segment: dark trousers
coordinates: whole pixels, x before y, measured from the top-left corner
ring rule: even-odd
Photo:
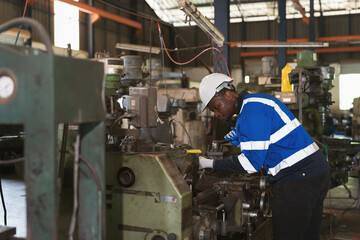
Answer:
[[[328,172],[315,177],[290,181],[278,182],[273,185],[273,191],[272,208],[273,212],[272,216],[274,240],[319,240],[320,228],[323,211],[323,202],[327,193],[329,185],[329,170]]]

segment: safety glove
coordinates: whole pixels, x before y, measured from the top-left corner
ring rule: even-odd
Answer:
[[[232,127],[231,129],[233,129],[226,135],[225,135],[224,139],[229,140],[233,146],[238,147],[240,144],[240,140],[238,135],[237,132],[236,128]]]
[[[202,156],[200,156],[199,159],[199,169],[209,168],[213,168],[213,161],[214,161],[213,159],[209,159]]]

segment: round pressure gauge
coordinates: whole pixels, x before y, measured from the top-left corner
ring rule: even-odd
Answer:
[[[17,87],[17,80],[14,74],[11,72],[7,70],[0,70],[0,104],[3,104],[7,103],[12,100],[16,93]]]

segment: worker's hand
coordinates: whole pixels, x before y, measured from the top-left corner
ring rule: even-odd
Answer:
[[[215,160],[211,159],[210,159],[200,156],[199,159],[199,169],[209,168],[213,168],[213,161]]]
[[[240,144],[240,140],[237,134],[237,132],[236,128],[232,127],[231,129],[233,129],[224,137],[225,139],[230,141],[232,145],[236,146],[237,148]]]

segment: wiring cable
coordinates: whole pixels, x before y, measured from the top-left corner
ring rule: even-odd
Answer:
[[[79,159],[84,162],[91,172],[95,180],[99,191],[102,191],[101,182],[99,177],[94,167],[92,166],[90,162],[81,155],[79,155]],[[0,161],[0,165],[8,165],[17,163],[22,162],[23,162],[25,158],[18,158],[16,159],[4,160]],[[72,151],[62,151],[68,154],[70,154],[74,155],[75,153]]]
[[[190,60],[182,63],[178,62],[175,61],[170,55],[166,47],[166,45],[161,32],[160,24],[159,20],[154,18],[138,14],[113,5],[101,0],[97,0],[105,4],[110,5],[120,10],[133,15],[152,21],[154,21],[157,23],[159,32],[160,40],[161,45],[162,45],[167,55],[171,61],[177,65],[185,65],[190,63],[196,59],[204,53],[209,50],[214,50],[219,52],[226,66],[227,70],[228,76],[230,76],[230,72],[228,68],[228,65],[222,53],[219,49],[214,47],[210,47],[204,50]]]
[[[186,135],[187,135],[190,147],[192,147],[191,139],[190,136],[185,127],[179,120],[173,118],[173,120],[172,118],[169,122],[169,128],[171,132],[171,124],[173,121],[178,123],[182,128]]]
[[[164,41],[163,36],[161,34],[161,30],[159,22],[157,22],[158,27],[161,38],[161,41],[164,46],[165,51],[170,60],[174,63],[178,65],[185,65],[192,62],[193,61],[197,58],[204,53],[209,50],[213,50],[218,51],[221,55],[226,66],[228,74],[230,77],[230,73],[228,68],[227,63],[222,53],[219,49],[214,47],[210,47],[204,50],[197,55],[193,58],[188,61],[180,63],[175,61],[170,55],[168,51],[167,50],[166,45]]]
[[[168,48],[167,50],[170,52],[174,52],[187,51],[194,50],[198,49],[207,48],[211,46],[211,44],[205,44],[203,45],[202,45],[190,47],[179,48],[171,49]],[[178,36],[177,34],[176,39]]]
[[[2,180],[0,177],[0,191],[2,204],[4,213],[4,224],[6,227],[7,223],[7,212],[4,198],[2,186]]]
[[[17,42],[20,34],[21,28],[22,27],[20,24],[18,31],[15,41],[14,45],[17,45]],[[23,19],[25,17],[26,9],[27,11],[28,0],[26,0],[24,9],[22,17]]]
[[[18,163],[24,161],[24,158],[18,158],[14,159],[4,160],[0,161],[0,165],[6,165]]]
[[[86,166],[87,166],[94,178],[95,182],[97,186],[98,191],[103,191],[102,184],[101,186],[101,181],[99,176],[93,165],[86,159],[81,155],[79,153],[79,159],[83,162],[84,162]],[[75,152],[71,151],[63,151],[68,154],[75,155]]]
[[[47,51],[49,54],[53,54],[52,45],[49,37],[46,31],[42,25],[38,22],[30,18],[25,17],[23,18],[19,17],[21,18],[16,18],[9,21],[0,26],[0,33],[20,24],[24,25],[26,27],[31,27],[36,30],[41,40],[44,44],[46,47]]]
[[[79,142],[78,140],[79,136],[78,134],[77,139],[75,145],[75,152],[71,151],[65,151],[63,152],[68,153],[74,155],[74,201],[73,212],[69,229],[69,233],[68,234],[69,240],[73,240],[73,235],[75,230],[76,218],[78,210],[78,180],[79,175],[78,174],[80,169],[79,160],[83,161],[87,166],[94,178],[97,186],[98,194],[98,211],[101,203],[101,194],[103,190],[100,178],[92,164],[89,161],[79,154]],[[98,220],[101,224],[102,220],[102,218],[100,213],[98,217]]]
[[[97,187],[99,191],[102,191],[101,182],[99,177],[95,169],[90,162],[81,155],[79,155],[79,159],[84,162],[89,169],[93,176],[95,180]],[[17,159],[4,160],[0,161],[0,165],[7,165],[23,162],[25,158],[15,158]],[[65,153],[74,155],[75,153],[72,151],[62,151]]]
[[[79,177],[79,155],[80,141],[80,137],[79,133],[76,137],[76,140],[74,144],[75,153],[74,156],[74,171],[73,188],[74,199],[73,206],[73,210],[68,234],[68,238],[69,240],[73,240],[73,236],[75,231],[77,215],[78,211],[78,201],[79,201],[78,197]]]

